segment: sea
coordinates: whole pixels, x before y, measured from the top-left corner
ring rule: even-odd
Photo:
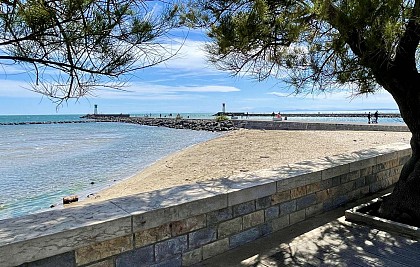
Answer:
[[[118,123],[101,123],[97,122],[77,123],[20,124],[27,122],[46,122],[81,121],[81,115],[0,115],[0,219],[16,217],[60,207],[64,196],[78,195],[81,200],[119,181],[129,178],[165,156],[193,145],[218,137],[221,133],[144,126],[132,124]],[[367,123],[367,118],[313,118],[303,117],[292,119],[296,121],[312,121],[358,123]],[[215,117],[208,113],[183,113],[183,118],[211,119]],[[135,116],[169,117],[177,114],[161,113],[131,114]],[[385,124],[403,124],[401,119],[384,119],[379,122]],[[255,117],[249,119],[267,120],[267,117]]]
[[[132,176],[158,160],[172,153],[193,145],[216,137],[221,134],[211,132],[152,127],[131,124],[91,122],[87,123],[43,124],[0,125],[0,219],[10,218],[47,210],[52,206],[59,206],[63,197],[70,195],[77,195],[84,198],[114,183]],[[0,123],[75,121],[81,120],[79,115],[49,115],[32,116],[0,116]]]

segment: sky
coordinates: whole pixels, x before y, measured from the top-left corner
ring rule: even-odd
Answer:
[[[99,113],[120,113],[137,114],[160,113],[215,113],[222,110],[222,103],[226,103],[226,112],[247,112],[251,113],[266,112],[273,112],[314,111],[318,112],[329,111],[348,111],[397,109],[395,102],[386,91],[380,91],[373,95],[353,97],[350,90],[342,90],[331,93],[321,93],[313,95],[294,95],[292,90],[285,83],[274,79],[258,82],[245,75],[238,77],[218,70],[207,62],[204,45],[208,40],[202,32],[189,32],[187,39],[176,57],[160,65],[132,73],[129,78],[129,82],[124,91],[112,90],[95,90],[92,95],[69,101],[59,106],[53,101],[29,90],[28,75],[18,65],[8,66],[0,63],[0,115],[49,114],[86,114],[93,113],[93,106],[97,104]]]

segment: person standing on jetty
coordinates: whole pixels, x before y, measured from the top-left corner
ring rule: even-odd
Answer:
[[[375,122],[377,125],[378,121],[378,112],[377,110],[374,114]]]
[[[372,123],[371,122],[371,112],[369,112],[367,116],[368,120],[368,124]]]

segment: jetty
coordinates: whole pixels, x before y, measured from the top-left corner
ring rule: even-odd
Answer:
[[[130,116],[130,114],[124,114],[120,113],[122,114],[88,114],[80,117],[80,118],[89,119],[97,119],[113,117],[116,118],[129,118]]]
[[[368,113],[281,113],[282,116],[289,117],[367,117]],[[224,116],[245,117],[273,117],[276,113],[275,112],[271,113],[257,113],[237,112],[218,112],[212,116],[219,116],[226,115]],[[384,118],[401,118],[401,115],[398,113],[379,113],[377,117]],[[372,117],[374,113],[372,111],[371,115]]]
[[[152,126],[172,128],[179,129],[186,129],[202,131],[211,131],[215,132],[228,131],[236,129],[235,122],[229,120],[217,122],[218,121],[207,119],[193,119],[171,118],[164,118],[142,117],[136,117],[114,116],[103,116],[99,117],[89,117],[98,122],[115,122],[136,124],[148,126]]]
[[[335,131],[339,130],[368,131],[409,131],[406,125],[359,124],[354,124],[335,122],[307,122],[283,121],[274,121],[270,119],[264,120],[240,119],[218,121],[214,119],[199,119],[167,118],[141,117],[102,116],[94,118],[94,121],[99,122],[113,122],[139,124],[139,125],[163,127],[179,129],[186,129],[202,131],[212,131],[216,132],[229,131],[241,128],[248,129],[281,130],[331,130]]]
[[[82,123],[89,123],[96,122],[93,120],[78,120],[76,121],[41,121],[23,122],[14,122],[0,123],[0,125],[25,125],[42,124],[63,124]]]

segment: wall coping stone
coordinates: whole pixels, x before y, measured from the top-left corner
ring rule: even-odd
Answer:
[[[90,244],[128,235],[167,223],[218,210],[254,199],[260,198],[271,195],[279,191],[287,190],[287,184],[292,184],[300,186],[320,181],[334,169],[339,172],[349,172],[356,167],[368,167],[386,160],[389,154],[397,152],[399,156],[407,156],[411,154],[411,147],[405,143],[393,144],[346,154],[332,156],[288,164],[278,168],[261,170],[218,179],[127,196],[105,201],[61,209],[57,209],[21,217],[13,218],[0,221],[0,265],[19,264],[40,259],[67,252]]]

